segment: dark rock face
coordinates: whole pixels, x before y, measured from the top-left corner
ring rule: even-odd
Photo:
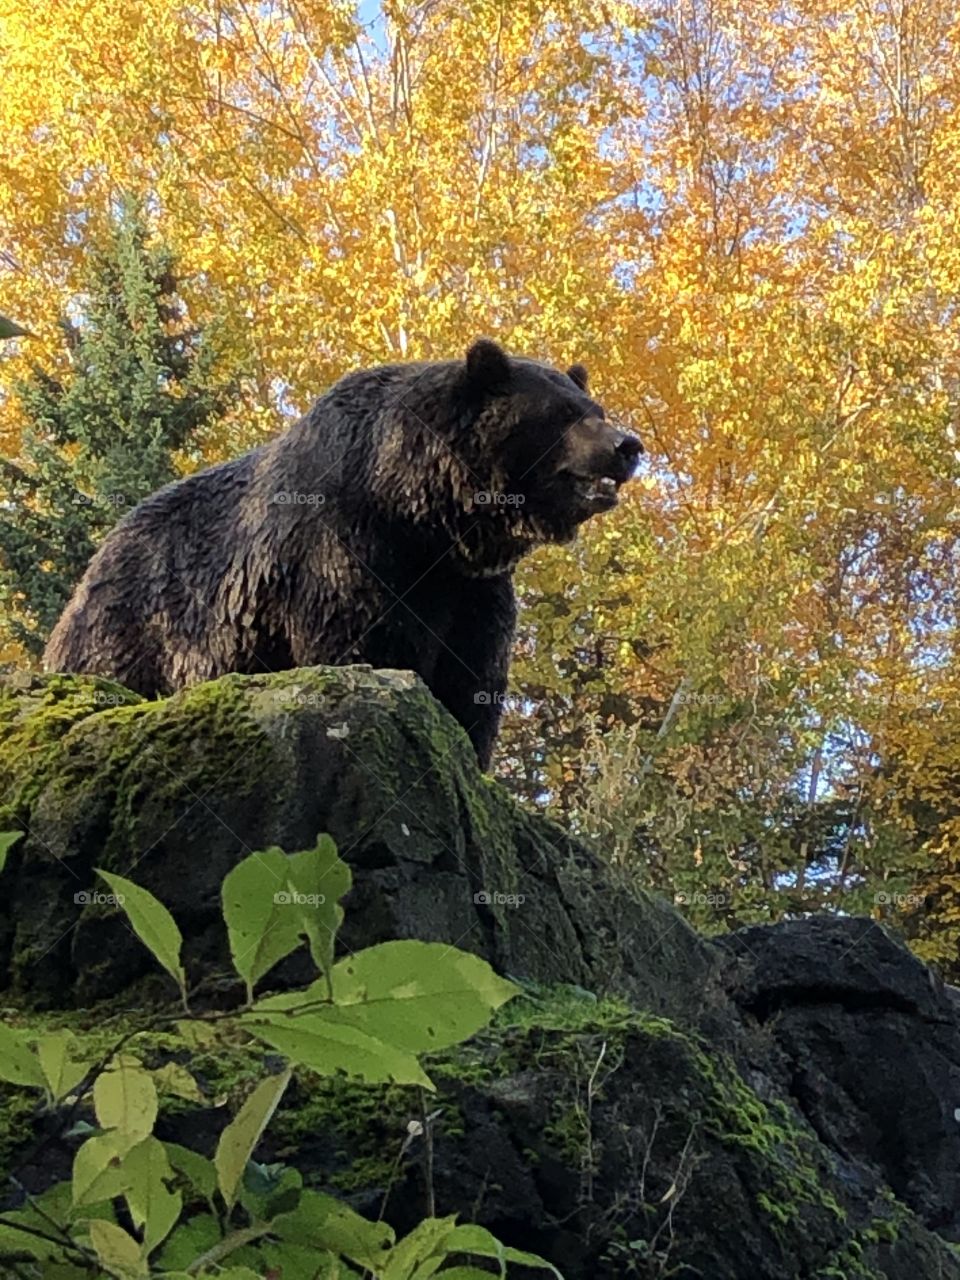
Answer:
[[[97,679],[27,678],[0,693],[0,828],[26,831],[2,876],[7,898],[0,914],[0,975],[5,1002],[84,1007],[118,992],[167,994],[146,953],[108,907],[80,897],[97,889],[96,865],[128,874],[167,903],[188,941],[186,960],[195,980],[215,973],[226,957],[218,910],[220,879],[246,853],[262,847],[303,848],[329,830],[355,873],[342,940],[352,950],[395,936],[443,940],[485,956],[503,973],[535,982],[530,999],[507,1006],[493,1030],[426,1063],[439,1088],[430,1179],[438,1213],[459,1212],[552,1259],[570,1280],[627,1276],[752,1280],[960,1277],[960,1261],[947,1242],[960,1239],[960,1016],[954,999],[907,950],[870,920],[823,918],[743,931],[716,944],[700,939],[670,907],[622,884],[583,846],[546,820],[521,810],[480,772],[467,736],[410,674],[341,667],[222,679],[154,704]],[[416,1106],[405,1091],[303,1079],[275,1135],[276,1152],[358,1204],[406,1228],[425,1215],[423,1145],[395,1160]],[[225,1114],[205,1112],[202,1117],[171,1116],[164,1136],[211,1147]]]
[[[742,1008],[767,1026],[784,1056],[783,1080],[820,1139],[846,1161],[862,1161],[877,1172],[896,1194],[952,1240],[960,1239],[960,1025],[956,1001],[935,976],[875,921],[823,917],[768,927],[745,929],[721,944],[739,959],[742,985],[735,996]]]

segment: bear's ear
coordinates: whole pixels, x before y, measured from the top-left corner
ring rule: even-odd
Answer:
[[[466,355],[466,372],[468,384],[476,390],[494,392],[506,388],[510,378],[510,367],[509,358],[499,345],[488,339],[479,339],[469,349]]]
[[[567,374],[583,393],[588,391],[588,370],[581,364],[575,364],[568,369]]]

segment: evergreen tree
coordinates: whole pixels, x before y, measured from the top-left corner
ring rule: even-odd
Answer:
[[[92,251],[87,294],[77,301],[81,319],[60,322],[70,354],[70,372],[62,381],[39,368],[15,389],[27,421],[20,459],[0,461],[0,595],[9,635],[30,654],[37,656],[98,543],[127,509],[177,476],[174,454],[187,446],[200,428],[224,412],[236,392],[236,384],[217,373],[218,347],[211,334],[189,328],[173,274],[173,258],[167,247],[148,244],[147,227],[137,207],[127,203],[117,217],[107,248]]]

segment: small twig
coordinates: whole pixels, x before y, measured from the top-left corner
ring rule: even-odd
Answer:
[[[474,1222],[479,1222],[483,1200],[487,1189],[490,1171],[488,1167],[484,1172],[482,1181],[478,1192],[471,1210],[469,1221]]]
[[[639,1180],[639,1194],[642,1201],[646,1201],[646,1179],[649,1163],[651,1158],[662,1116],[662,1108],[658,1101],[654,1108],[654,1116],[652,1129],[645,1146]]]
[[[64,1255],[75,1255],[84,1263],[93,1259],[93,1254],[74,1241],[65,1230],[36,1203],[32,1196],[27,1197],[32,1209],[41,1217],[50,1222],[57,1234],[53,1234],[25,1224],[12,1221],[0,1215],[0,1226],[15,1230],[55,1245],[63,1251]]]
[[[433,1122],[436,1117],[436,1113],[428,1117],[426,1110],[425,1094],[421,1087],[420,1092],[421,1122],[423,1127],[424,1149],[424,1173],[426,1197],[426,1217],[431,1218],[436,1217],[436,1210],[434,1180]]]
[[[605,1039],[602,1044],[596,1061],[587,1082],[586,1135],[586,1159],[587,1203],[593,1203],[594,1163],[592,1112],[596,1077],[605,1056],[607,1048],[607,1043]]]
[[[194,1275],[211,1264],[217,1263],[239,1248],[257,1240],[269,1232],[271,1223],[261,1223],[247,1228],[238,1229],[217,1243],[193,1260],[186,1268],[186,1274]]]

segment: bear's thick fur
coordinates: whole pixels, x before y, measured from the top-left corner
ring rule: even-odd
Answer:
[[[390,365],[341,378],[291,429],[246,455],[177,481],[141,503],[116,526],[95,555],[49,640],[43,661],[47,670],[105,675],[151,698],[224,674],[354,662],[414,670],[468,731],[483,767],[488,767],[501,709],[515,618],[512,572],[522,555],[540,543],[569,540],[585,518],[612,507],[641,450],[639,440],[607,422],[602,408],[588,395],[585,370],[575,365],[566,375],[536,361],[508,357],[494,342],[479,340],[461,361]]]

